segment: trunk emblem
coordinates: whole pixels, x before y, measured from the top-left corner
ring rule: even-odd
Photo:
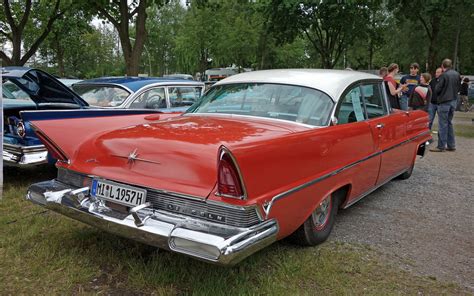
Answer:
[[[137,161],[141,161],[150,163],[161,164],[160,162],[146,159],[140,158],[138,157],[139,153],[138,152],[138,148],[135,148],[128,156],[116,155],[111,155],[113,156],[127,159],[127,162],[130,166],[134,164],[136,160]]]

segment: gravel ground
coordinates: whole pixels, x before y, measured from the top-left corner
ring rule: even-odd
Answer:
[[[423,159],[417,159],[414,172],[409,180],[393,180],[348,209],[339,212],[331,238],[332,240],[365,244],[387,256],[390,260],[405,269],[412,270],[420,274],[436,277],[439,280],[456,282],[474,292],[474,151],[474,139],[457,137],[457,152],[430,153]],[[437,135],[433,134],[433,148],[436,143]]]

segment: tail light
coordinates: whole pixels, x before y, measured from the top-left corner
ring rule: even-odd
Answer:
[[[24,138],[26,135],[26,129],[24,123],[21,121],[19,121],[16,125],[16,129],[18,136],[21,136],[19,137]]]
[[[219,155],[218,170],[218,182],[217,195],[227,197],[242,199],[246,198],[243,184],[239,170],[236,164],[235,160],[229,151],[225,147],[221,147]]]
[[[64,152],[56,146],[53,142],[49,140],[47,136],[40,131],[36,130],[35,129],[36,134],[40,140],[45,146],[46,148],[53,158],[58,160],[59,161],[68,163],[67,162],[69,161],[68,158]]]

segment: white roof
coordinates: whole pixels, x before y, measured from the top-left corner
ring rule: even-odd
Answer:
[[[308,87],[317,89],[323,91],[336,101],[340,96],[347,86],[357,81],[369,79],[382,81],[382,79],[376,75],[350,70],[337,70],[315,69],[279,69],[277,70],[266,70],[246,72],[231,76],[216,83],[215,85],[231,83],[267,83],[288,84]]]

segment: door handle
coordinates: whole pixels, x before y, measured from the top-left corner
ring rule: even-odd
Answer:
[[[410,112],[409,111],[405,111],[405,115],[408,116],[410,116]]]
[[[376,125],[376,128],[379,129],[385,128],[383,127],[386,126],[382,123],[380,123]]]

